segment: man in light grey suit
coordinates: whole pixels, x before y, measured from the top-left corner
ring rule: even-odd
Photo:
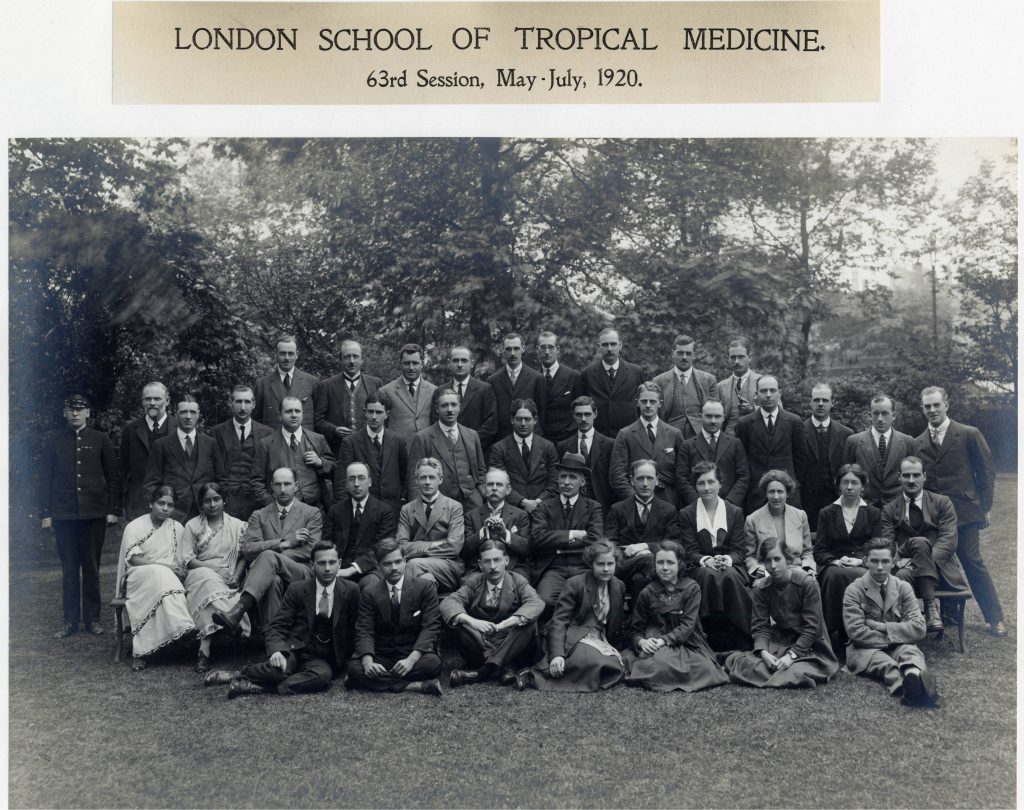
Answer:
[[[735,435],[735,428],[740,418],[754,412],[757,401],[757,383],[761,374],[750,369],[750,359],[748,341],[742,338],[736,338],[728,345],[729,359],[733,374],[717,383],[718,399],[722,402],[725,410],[725,419],[723,430],[730,435]],[[783,407],[780,399],[779,408]]]
[[[295,367],[298,359],[297,341],[293,335],[281,335],[276,344],[276,365],[274,369],[255,383],[255,406],[251,418],[274,429],[281,427],[281,410],[284,398],[288,396],[296,397],[303,406],[303,428],[314,430],[314,390],[318,381],[316,377]]]
[[[409,448],[408,490],[411,501],[420,496],[415,471],[418,460],[429,457],[437,458],[441,463],[443,476],[440,489],[442,494],[462,503],[465,512],[482,505],[485,492],[483,483],[486,467],[479,437],[476,431],[458,424],[461,402],[458,394],[449,387],[435,389],[434,402],[438,421],[414,435]]]
[[[662,395],[660,385],[649,381],[639,384],[636,395],[636,402],[641,418],[621,429],[614,441],[611,455],[609,476],[611,485],[619,500],[626,500],[634,495],[631,481],[631,469],[634,462],[641,459],[652,459],[656,467],[657,483],[653,495],[677,507],[679,498],[676,480],[676,462],[683,445],[682,433],[659,418]]]
[[[673,368],[655,377],[653,381],[661,387],[664,401],[660,413],[661,418],[681,432],[685,441],[700,434],[702,421],[701,412],[705,400],[719,400],[719,392],[713,375],[708,372],[694,368],[695,340],[686,334],[675,337],[673,352]]]
[[[404,441],[408,443],[416,433],[431,425],[431,407],[433,394],[436,386],[422,378],[423,350],[418,344],[409,343],[401,347],[400,355],[401,376],[383,386],[380,390],[390,397],[391,407],[389,414],[388,429]]]
[[[440,591],[452,591],[458,588],[465,566],[460,555],[464,540],[464,514],[461,504],[439,493],[443,476],[441,463],[435,458],[429,457],[418,460],[415,471],[420,496],[403,506],[400,512],[396,537],[407,561],[406,574],[410,577],[424,578],[434,583]]]
[[[894,409],[892,399],[885,395],[878,395],[873,398],[870,405],[872,426],[867,430],[849,436],[846,441],[845,454],[846,463],[857,463],[867,474],[867,483],[862,494],[864,501],[880,509],[903,492],[900,477],[900,462],[913,452],[913,438],[892,428]]]

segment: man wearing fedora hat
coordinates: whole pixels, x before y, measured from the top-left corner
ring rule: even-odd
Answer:
[[[121,491],[116,453],[106,433],[86,426],[90,411],[89,402],[83,394],[75,394],[65,399],[63,413],[68,426],[52,436],[44,450],[40,492],[40,514],[42,529],[53,529],[63,572],[63,625],[54,637],[65,638],[77,632],[82,619],[88,632],[96,636],[104,632],[98,622],[101,607],[99,573],[99,565],[106,525],[116,523],[121,511]]]
[[[548,618],[557,602],[564,584],[572,576],[585,572],[587,568],[583,561],[583,549],[602,537],[603,517],[600,504],[579,494],[588,469],[584,456],[574,453],[566,453],[557,465],[559,495],[541,502],[533,514],[531,531],[533,576],[537,591],[547,606],[545,612]]]

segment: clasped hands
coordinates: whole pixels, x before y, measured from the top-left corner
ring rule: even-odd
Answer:
[[[788,651],[782,657],[777,657],[767,650],[761,650],[760,654],[763,661],[770,670],[775,671],[788,669],[796,659],[796,655],[792,651]]]
[[[733,562],[731,557],[727,555],[716,555],[705,558],[702,562],[702,566],[719,571],[723,571],[732,567]]]

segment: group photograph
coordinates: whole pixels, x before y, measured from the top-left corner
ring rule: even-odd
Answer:
[[[19,807],[1008,807],[1017,804],[1018,151],[1014,138],[19,138],[8,140],[9,804]]]

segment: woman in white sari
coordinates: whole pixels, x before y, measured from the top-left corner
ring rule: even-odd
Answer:
[[[222,629],[211,620],[214,611],[226,612],[235,606],[240,595],[239,584],[244,572],[244,561],[239,552],[241,539],[247,526],[246,522],[225,513],[223,491],[217,483],[211,482],[202,486],[197,494],[202,513],[185,524],[181,545],[183,562],[187,570],[185,588],[189,611],[198,629],[201,641],[195,670],[202,673],[209,670],[211,657],[211,636]],[[241,623],[243,636],[249,636],[249,619],[244,616]]]
[[[131,625],[133,653],[132,671],[140,671],[147,666],[146,657],[162,647],[195,634],[196,627],[189,613],[181,578],[184,574],[180,554],[180,545],[185,528],[171,517],[175,505],[173,488],[159,485],[153,494],[149,514],[131,521],[124,530],[118,561],[117,580],[117,593],[126,598],[126,608]]]

